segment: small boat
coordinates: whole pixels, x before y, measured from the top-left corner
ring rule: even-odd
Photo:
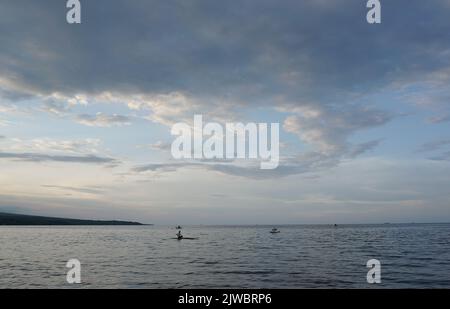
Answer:
[[[177,229],[182,229],[182,227],[178,225],[176,228]]]
[[[275,234],[276,233],[280,233],[280,232],[277,228],[273,228],[270,232],[270,233]]]

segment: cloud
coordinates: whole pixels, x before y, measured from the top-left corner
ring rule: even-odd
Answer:
[[[60,115],[70,112],[74,106],[97,101],[120,102],[131,110],[147,113],[144,118],[170,127],[175,122],[192,120],[193,113],[199,112],[213,119],[229,120],[247,116],[241,111],[260,107],[277,109],[285,114],[284,129],[294,134],[311,149],[305,154],[299,154],[289,167],[297,172],[338,164],[342,158],[354,156],[377,145],[373,141],[353,146],[349,141],[350,136],[366,129],[384,125],[393,119],[393,115],[381,108],[368,108],[363,97],[387,89],[410,87],[419,81],[425,89],[440,89],[444,99],[450,74],[448,6],[446,0],[414,1],[408,4],[409,14],[404,14],[404,4],[393,0],[383,4],[383,23],[375,27],[367,24],[365,17],[366,9],[359,0],[313,1],[286,1],[281,5],[269,0],[259,1],[256,8],[254,1],[242,0],[238,6],[227,1],[210,5],[209,1],[186,2],[178,0],[169,0],[162,3],[152,3],[142,0],[125,4],[100,0],[83,3],[84,21],[78,28],[67,25],[56,2],[31,3],[26,11],[14,2],[2,3],[0,13],[0,93],[14,102],[30,97],[41,99],[43,110]],[[125,125],[131,122],[130,117],[100,113],[95,115],[81,114],[75,120],[84,125],[105,127]],[[246,169],[220,166],[216,169],[229,173],[246,174]],[[428,20],[433,22],[412,24],[411,20]],[[311,155],[324,161],[311,160]]]
[[[431,152],[439,150],[443,147],[448,146],[450,145],[450,138],[446,139],[442,139],[436,140],[422,144],[417,150],[417,152]]]
[[[101,144],[100,140],[91,138],[72,140],[62,140],[47,138],[37,138],[28,140],[24,140],[15,138],[4,139],[0,153],[0,159],[8,159],[16,161],[37,162],[35,163],[48,162],[75,163],[94,164],[102,164],[112,167],[117,166],[120,162],[114,158],[104,155],[99,154],[104,151],[100,148]]]
[[[113,166],[117,165],[119,163],[116,159],[91,155],[75,156],[77,155],[54,155],[35,153],[18,153],[0,152],[0,159],[10,159],[18,161],[35,162],[49,162],[72,163],[95,164],[103,164]]]
[[[70,106],[63,102],[52,100],[46,100],[41,107],[42,110],[47,112],[50,113],[61,116],[66,114],[70,112],[71,109]]]
[[[256,160],[254,161],[238,162],[235,160],[197,160],[173,162],[152,163],[136,166],[130,171],[137,174],[144,173],[155,173],[159,175],[166,173],[174,172],[181,169],[188,168],[194,168],[219,173],[225,175],[234,176],[257,180],[264,180],[285,177],[298,174],[303,174],[320,171],[329,168],[337,166],[340,160],[333,155],[327,156],[323,154],[314,152],[307,152],[289,158],[285,158],[276,169],[268,170],[260,169],[260,162]]]
[[[284,121],[283,127],[286,132],[292,133],[299,137],[301,141],[312,148],[310,155],[314,155],[318,159],[323,159],[326,166],[332,161],[336,166],[342,158],[353,158],[379,145],[380,140],[369,141],[358,145],[352,145],[348,140],[352,135],[359,131],[383,125],[390,121],[394,117],[389,113],[384,111],[366,107],[343,105],[331,111],[318,105],[311,105],[299,107],[293,106],[283,106],[278,110],[292,113]],[[299,160],[305,159],[305,156],[298,156]],[[313,166],[321,165],[316,162]]]
[[[92,194],[96,195],[101,194],[104,192],[103,189],[96,187],[95,186],[86,188],[87,187],[75,187],[69,186],[51,185],[42,185],[42,187],[46,188],[55,189],[59,189],[65,191],[71,191],[79,193],[83,193]]]
[[[13,113],[17,113],[19,111],[19,107],[15,105],[11,104],[6,104],[2,103],[4,104],[0,104],[0,113],[5,114]]]
[[[211,120],[222,122],[228,122],[235,118],[235,114],[233,110],[233,102],[229,102],[212,97],[207,99],[184,92],[177,91],[161,94],[137,93],[122,93],[114,91],[107,91],[96,95],[90,96],[90,100],[98,102],[120,104],[126,105],[130,110],[149,113],[144,118],[158,124],[162,124],[169,127],[178,122],[192,123],[194,114],[201,114]]]
[[[354,158],[375,148],[381,143],[381,140],[379,139],[377,140],[375,140],[363,143],[353,146],[350,150],[349,154],[348,154],[350,158]]]
[[[153,122],[163,124],[167,126],[170,126],[177,122],[191,121],[192,116],[199,107],[199,103],[192,98],[184,94],[177,92],[171,92],[173,93],[163,94],[153,96],[143,95],[128,101],[128,106],[133,109],[147,110],[151,112],[147,118]]]
[[[131,170],[138,173],[149,172],[171,172],[176,171],[176,170],[181,168],[194,166],[198,166],[201,164],[197,163],[150,163],[152,164],[148,164],[135,167]]]
[[[171,0],[166,3],[151,3],[140,1],[124,4],[99,0],[83,4],[86,22],[76,28],[69,26],[61,16],[60,6],[53,2],[31,3],[29,10],[21,10],[18,3],[3,3],[0,15],[4,29],[17,29],[2,33],[0,67],[2,88],[6,91],[31,95],[49,95],[60,92],[68,97],[81,94],[90,95],[113,91],[126,95],[140,93],[156,96],[169,96],[175,93],[189,94],[201,102],[221,101],[230,104],[272,105],[277,97],[299,102],[315,99],[324,105],[334,98],[344,101],[356,92],[363,93],[415,75],[427,74],[449,65],[447,54],[450,44],[448,38],[447,3],[437,0],[426,3],[415,1],[408,5],[410,14],[404,15],[404,5],[397,2],[383,3],[383,23],[375,28],[365,21],[365,9],[358,0],[345,1],[339,0],[332,4],[320,2],[288,1],[280,5],[268,0],[260,1],[256,9],[253,1],[241,1],[239,6],[225,1],[211,6],[207,0],[188,4],[182,1]],[[415,19],[433,20],[433,23],[410,23]],[[158,121],[164,121],[156,112],[152,117]],[[183,109],[183,101],[175,104]],[[412,24],[405,31],[404,23]],[[436,33],[436,24],[441,31]]]
[[[132,170],[136,172],[156,172],[160,173],[173,172],[179,169],[190,167],[194,167],[229,175],[255,179],[267,179],[307,173],[337,166],[345,158],[354,158],[378,146],[381,140],[374,140],[352,146],[347,140],[351,135],[358,131],[382,125],[391,120],[393,115],[383,111],[366,107],[348,106],[337,108],[332,112],[325,108],[321,108],[320,105],[297,106],[293,105],[285,105],[276,109],[281,112],[288,112],[293,115],[287,117],[284,124],[285,131],[296,134],[302,141],[311,146],[311,150],[283,160],[277,170],[261,171],[257,165],[243,165],[235,164],[234,160],[199,160],[194,162],[162,163],[150,164],[137,167]],[[155,149],[164,150],[170,149],[170,144],[160,142],[151,146]]]
[[[12,152],[28,152],[51,153],[65,153],[88,154],[95,154],[99,152],[99,147],[101,144],[101,140],[91,138],[71,140],[65,140],[46,138],[36,138],[28,140],[24,140],[15,138],[9,138],[3,146],[3,149]]]
[[[450,151],[447,151],[443,153],[429,158],[430,160],[437,161],[450,161]]]
[[[427,114],[431,112],[434,116],[429,116],[425,119],[428,124],[438,124],[450,121],[450,67],[446,64],[441,68],[431,72],[425,73],[421,76],[411,76],[402,80],[397,82],[400,86],[400,92],[407,102],[411,102],[421,110],[425,111]],[[450,58],[450,48],[449,50],[439,52],[438,57],[445,55]]]
[[[92,115],[82,114],[77,116],[76,121],[81,124],[88,126],[95,127],[107,127],[118,126],[129,125],[131,122],[130,118],[126,116],[114,114],[112,115],[106,115],[102,113],[97,113],[96,115]]]
[[[36,149],[42,151],[56,151],[78,153],[95,153],[99,151],[97,149],[101,143],[99,139],[95,139],[89,138],[90,139],[70,140],[57,140],[45,138],[41,139],[35,139],[31,140],[32,144],[31,148]]]
[[[0,118],[0,127],[4,127],[9,126],[10,122],[6,120]]]
[[[428,72],[447,62],[443,57],[432,62],[423,62],[424,56],[441,53],[448,48],[446,14],[448,8],[443,1],[433,0],[427,5],[418,1],[409,5],[410,14],[405,16],[403,4],[394,2],[383,4],[383,23],[375,28],[365,22],[365,9],[358,0],[349,1],[337,0],[334,5],[309,2],[289,1],[280,5],[268,0],[260,1],[256,10],[253,1],[241,1],[239,7],[232,3],[224,2],[210,6],[207,0],[188,4],[171,0],[164,4],[135,1],[126,4],[98,1],[82,4],[86,22],[74,30],[61,17],[60,6],[53,2],[31,3],[29,10],[21,10],[17,3],[3,3],[0,18],[4,29],[18,29],[13,33],[2,36],[2,58],[0,63],[5,74],[15,72],[9,83],[26,92],[37,91],[44,93],[56,91],[67,93],[85,92],[94,93],[115,89],[122,91],[133,89],[149,93],[168,93],[177,89],[194,93],[200,90],[225,95],[231,91],[250,96],[256,91],[269,92],[288,89],[287,81],[303,90],[313,86],[311,90],[316,91],[327,85],[334,88],[347,89],[353,84],[365,85],[368,80],[374,84],[416,71]],[[412,23],[405,36],[404,23],[415,18],[433,19],[434,23]],[[435,31],[435,25],[440,25],[439,35]],[[427,49],[422,45],[427,37]],[[104,16],[118,17],[105,20]],[[391,45],[391,50],[382,49]]]
[[[450,121],[450,115],[438,115],[440,116],[435,116],[428,118],[428,122],[434,124],[438,124]]]
[[[164,151],[168,151],[171,150],[171,143],[160,141],[157,142],[150,145],[150,148],[154,150]]]

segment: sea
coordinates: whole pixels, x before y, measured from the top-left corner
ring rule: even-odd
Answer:
[[[270,234],[271,226],[183,226],[182,233],[190,239],[177,240],[175,226],[70,226],[0,227],[0,288],[175,288],[368,288],[450,288],[450,224],[382,224],[378,225],[299,225],[277,226],[281,233]],[[67,262],[72,259],[79,260],[81,284],[68,283],[67,274],[72,268],[67,267]],[[372,268],[367,266],[367,262],[374,259],[379,261],[379,283],[369,283],[367,277]]]

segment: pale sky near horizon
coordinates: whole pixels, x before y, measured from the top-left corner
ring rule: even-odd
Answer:
[[[309,1],[273,0],[200,1],[82,0],[82,24],[67,25],[65,1],[0,0],[0,211],[30,214],[82,218],[135,220],[146,223],[177,224],[373,223],[378,222],[450,222],[450,0],[382,1],[382,24],[372,26],[366,22],[366,0]],[[170,133],[171,125],[181,121],[191,122],[195,114],[202,114],[206,122],[280,122],[280,166],[274,170],[261,170],[255,166],[233,161],[185,162],[172,159],[169,148],[174,138]]]

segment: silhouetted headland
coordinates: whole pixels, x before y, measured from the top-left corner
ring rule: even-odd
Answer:
[[[17,214],[5,213],[0,213],[0,225],[91,225],[89,226],[98,225],[98,226],[105,225],[109,226],[130,225],[145,225],[137,222],[122,221],[112,220],[113,221],[93,220],[73,219],[37,216]]]

